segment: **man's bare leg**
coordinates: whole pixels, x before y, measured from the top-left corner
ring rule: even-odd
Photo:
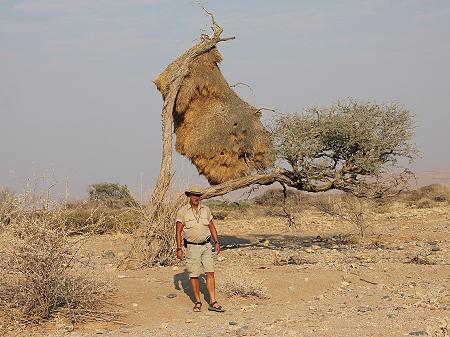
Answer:
[[[195,300],[197,302],[201,302],[200,293],[200,286],[198,277],[192,277],[190,278],[192,290],[194,294]]]
[[[215,281],[214,272],[206,272],[206,285],[209,295],[210,300],[210,304],[215,302],[216,301],[215,296]]]

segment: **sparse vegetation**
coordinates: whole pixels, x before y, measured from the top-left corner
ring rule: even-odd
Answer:
[[[151,267],[156,265],[165,266],[172,265],[177,262],[176,254],[175,229],[175,219],[177,211],[187,200],[184,196],[178,198],[174,196],[165,200],[158,205],[154,205],[158,209],[155,211],[143,210],[143,221],[140,227],[136,230],[135,235],[134,244],[126,260],[137,260],[139,265]]]
[[[402,193],[400,199],[407,203],[407,205],[414,207],[421,208],[429,208],[445,204],[450,204],[450,187],[446,185],[433,184],[431,185],[424,186],[412,191]]]
[[[68,234],[101,234],[117,232],[130,233],[134,231],[142,222],[144,218],[142,209],[137,207],[115,208],[109,208],[104,206],[100,207],[93,207],[89,204],[85,206],[79,206],[74,209],[64,209],[64,221],[60,224]]]
[[[361,238],[365,238],[366,232],[370,225],[370,220],[373,214],[373,210],[375,205],[373,201],[369,199],[356,197],[347,193],[346,194],[331,196],[325,196],[317,199],[316,207],[322,212],[350,223],[356,227]]]
[[[106,206],[112,208],[134,207],[138,206],[138,204],[131,194],[127,186],[116,183],[99,183],[90,185],[88,191],[89,195],[89,199],[91,202],[104,204]]]
[[[46,209],[38,208],[40,202],[32,195],[24,194],[11,199],[11,205],[2,208],[2,219],[9,218],[8,224],[1,229],[0,242],[0,328],[4,329],[48,319],[56,313],[65,313],[74,322],[81,320],[109,316],[106,312],[102,311],[103,300],[110,289],[108,285],[88,277],[86,271],[78,262],[76,254],[77,250],[82,241],[71,243],[62,227],[66,220],[64,210],[59,204],[46,202],[50,207]]]
[[[232,297],[232,296],[249,297],[256,297],[262,299],[271,298],[267,288],[263,286],[262,280],[253,277],[245,272],[236,268],[232,268],[223,277],[220,282],[219,287],[220,291],[226,295]]]

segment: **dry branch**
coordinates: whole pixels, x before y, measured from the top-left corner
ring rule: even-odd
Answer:
[[[160,172],[155,189],[150,200],[150,205],[157,205],[161,203],[169,187],[172,175],[171,169],[172,165],[172,115],[174,108],[176,99],[182,83],[189,72],[189,65],[194,58],[212,49],[217,43],[234,39],[236,37],[221,38],[223,28],[218,25],[211,13],[207,12],[211,16],[212,22],[212,28],[213,32],[211,36],[203,34],[200,42],[192,47],[170,65],[173,69],[172,76],[170,80],[168,93],[165,97],[161,116],[162,120],[162,138],[163,142],[162,149],[162,156]]]

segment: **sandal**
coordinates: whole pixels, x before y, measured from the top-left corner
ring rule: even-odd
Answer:
[[[215,301],[209,305],[208,310],[210,311],[221,312],[225,312],[225,310],[221,307],[223,306],[218,305],[217,301]],[[216,307],[215,305],[216,303]]]
[[[199,312],[201,311],[202,303],[200,302],[195,302],[195,304],[193,308],[194,313],[195,312]]]

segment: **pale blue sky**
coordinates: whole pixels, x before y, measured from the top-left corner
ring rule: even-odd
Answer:
[[[160,115],[162,99],[151,81],[169,62],[193,44],[195,39],[209,27],[209,19],[194,1],[176,0],[0,0],[0,185],[17,189],[34,173],[40,175],[44,172],[55,179],[61,192],[67,177],[72,198],[84,197],[88,184],[106,181],[126,184],[139,197],[141,176],[145,191],[152,187],[159,171],[160,151]],[[380,102],[400,102],[416,113],[417,129],[416,141],[424,156],[412,167],[417,170],[450,169],[450,1],[426,0],[247,1],[218,0],[200,2],[212,10],[225,30],[223,36],[237,36],[236,40],[219,44],[225,60],[220,67],[230,83],[243,82],[252,85],[253,93],[245,88],[236,90],[253,105],[293,112],[312,104],[325,105],[349,97]],[[176,155],[175,170],[177,184],[196,182],[206,184],[188,161]]]

